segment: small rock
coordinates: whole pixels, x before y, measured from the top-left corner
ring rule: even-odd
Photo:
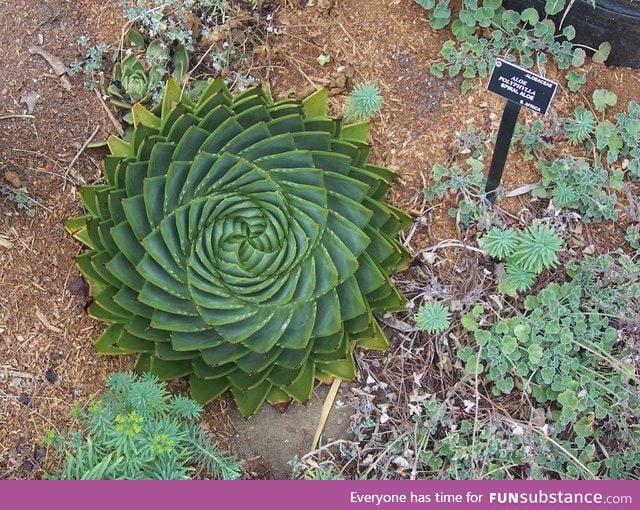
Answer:
[[[45,458],[47,453],[47,449],[44,447],[42,447],[35,451],[34,459],[37,463],[38,462]]]
[[[20,102],[25,104],[27,107],[27,113],[30,114],[32,113],[34,109],[36,104],[40,98],[38,94],[34,92],[28,92],[20,97]]]
[[[4,173],[4,179],[15,188],[20,188],[21,186],[21,182],[18,176],[18,175],[13,172],[9,171],[8,171]]]
[[[26,475],[30,474],[34,467],[35,467],[34,463],[30,460],[26,460],[21,466],[22,472]]]
[[[88,286],[84,278],[81,276],[72,281],[68,286],[68,289],[71,294],[83,298],[87,298],[89,295],[89,291]]]
[[[45,377],[48,382],[52,384],[56,382],[58,378],[53,369],[54,368],[48,367],[46,371],[45,372]]]

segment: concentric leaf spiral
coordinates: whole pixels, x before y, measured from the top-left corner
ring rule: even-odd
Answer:
[[[303,101],[290,99],[274,102],[266,90],[255,87],[233,97],[221,80],[214,80],[195,104],[182,95],[176,83],[169,82],[162,104],[151,112],[136,104],[133,109],[134,131],[130,142],[110,137],[111,154],[103,162],[106,183],[82,187],[80,193],[88,214],[68,221],[67,228],[90,248],[76,260],[89,285],[94,299],[89,311],[93,317],[111,323],[95,344],[99,353],[139,353],[137,366],[167,380],[189,375],[192,397],[203,403],[230,389],[243,415],[253,414],[264,401],[309,400],[316,377],[324,381],[334,376],[351,380],[355,375],[353,345],[383,350],[388,344],[372,313],[403,308],[403,300],[388,276],[408,259],[406,251],[393,237],[410,222],[404,212],[382,202],[394,176],[391,171],[368,163],[368,123],[346,125],[326,115],[327,91],[319,91]]]

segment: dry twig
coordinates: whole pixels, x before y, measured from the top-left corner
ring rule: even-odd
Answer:
[[[66,187],[66,184],[70,171],[81,155],[97,134],[101,126],[97,125],[92,133],[77,153],[68,166],[64,174],[63,191]]]

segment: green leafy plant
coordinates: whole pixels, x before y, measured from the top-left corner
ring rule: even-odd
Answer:
[[[48,476],[54,479],[75,480],[118,479],[154,479],[169,480],[208,476],[225,479],[239,478],[241,464],[233,458],[222,452],[197,423],[203,408],[197,403],[181,395],[171,396],[163,384],[159,383],[156,377],[148,374],[139,377],[131,373],[117,373],[108,377],[106,384],[108,391],[99,398],[93,396],[86,408],[77,407],[72,415],[83,425],[80,430],[67,436],[47,435],[46,443],[52,445],[63,456],[61,469]]]
[[[94,45],[90,45],[89,37],[81,36],[78,41],[78,46],[82,49],[83,55],[81,59],[74,62],[66,69],[67,73],[71,76],[81,73],[91,77],[103,69],[104,61],[107,56],[111,51],[111,47],[102,41]],[[96,88],[97,82],[92,79],[85,81],[85,86],[90,89]]]
[[[565,119],[563,125],[564,131],[570,144],[577,145],[583,144],[591,156],[579,158],[569,156],[555,160],[541,159],[537,167],[543,177],[532,193],[537,196],[551,198],[556,206],[578,210],[586,222],[618,219],[616,192],[622,191],[625,174],[632,179],[640,178],[640,106],[632,100],[628,105],[627,112],[616,113],[612,119],[605,118],[605,109],[617,103],[616,95],[602,88],[593,92],[594,108],[602,113],[602,119],[597,119],[593,112],[584,107],[576,108],[572,117]]]
[[[230,388],[242,415],[252,415],[263,402],[306,401],[311,396],[315,379],[354,378],[356,369],[351,345],[384,350],[389,345],[373,314],[377,311],[404,309],[404,301],[388,276],[409,258],[406,249],[393,237],[411,222],[406,214],[383,202],[395,173],[368,163],[368,123],[348,124],[327,116],[328,90],[321,90],[301,102],[288,99],[274,103],[266,89],[253,88],[233,97],[221,79],[215,79],[194,104],[173,80],[168,82],[162,104],[150,112],[138,103],[132,109],[135,130],[129,142],[113,137],[107,141],[112,154],[104,160],[105,183],[81,187],[80,194],[88,215],[67,221],[67,229],[90,248],[76,260],[89,285],[94,301],[89,310],[90,315],[111,324],[95,344],[98,351],[105,354],[139,353],[137,367],[165,380],[189,376],[191,393],[198,402],[208,402]]]
[[[634,250],[640,250],[640,223],[635,222],[628,226],[625,233],[625,239]]]
[[[438,301],[430,300],[422,304],[415,316],[416,325],[420,330],[425,331],[431,334],[443,332],[449,327],[451,315],[447,307]]]
[[[5,186],[0,186],[0,195],[13,202],[14,202],[17,209],[23,211],[27,216],[32,217],[36,216],[37,207],[42,205],[39,201],[28,196],[24,190]]]
[[[562,238],[558,236],[552,228],[535,221],[524,229],[505,229],[497,227],[490,228],[480,239],[480,243],[491,257],[505,261],[506,276],[499,284],[499,290],[513,296],[517,292],[529,290],[532,286],[537,275],[541,273],[544,269],[554,267],[559,263],[557,254],[563,247]]]
[[[364,121],[370,119],[380,110],[382,103],[382,97],[379,89],[375,84],[368,82],[364,82],[355,86],[351,93],[347,96],[344,116],[346,120]]]
[[[446,167],[440,164],[434,165],[432,173],[432,183],[423,190],[425,199],[429,202],[438,198],[442,199],[446,193],[456,194],[458,207],[450,208],[447,214],[456,219],[458,224],[467,229],[473,221],[478,221],[482,216],[486,208],[483,200],[485,179],[483,163],[475,158],[468,158],[466,162],[469,168],[464,170],[458,166]]]
[[[623,159],[623,167],[627,175],[632,179],[636,180],[640,179],[640,105],[634,101],[629,101],[626,112],[614,114],[617,136],[622,143],[614,139],[614,151],[610,150],[607,156],[607,161],[618,160],[621,156]]]
[[[520,12],[503,9],[501,0],[485,0],[481,3],[476,0],[464,0],[457,17],[451,24],[451,30],[456,39],[446,41],[441,48],[442,61],[432,66],[431,71],[437,77],[463,75],[462,92],[464,93],[473,87],[471,80],[477,77],[486,78],[497,57],[502,56],[527,68],[537,67],[542,73],[550,57],[560,69],[578,68],[584,64],[587,49],[594,51],[593,61],[604,62],[610,51],[610,44],[602,43],[599,48],[589,48],[571,43],[575,36],[574,26],[565,26],[561,32],[556,32],[556,25],[548,19],[541,19],[535,8],[528,8]],[[417,1],[429,11],[431,28],[445,28],[451,19],[450,1]],[[571,89],[576,91],[587,78],[574,72],[568,77]],[[553,6],[547,5],[546,13],[550,15],[564,9],[565,2],[553,1]]]
[[[617,104],[617,98],[616,94],[609,90],[605,89],[596,89],[592,94],[593,102],[594,106],[597,110],[603,114],[606,108]]]
[[[566,75],[567,81],[567,86],[571,92],[575,92],[579,91],[582,85],[586,84],[587,80],[586,73],[579,73],[573,70],[569,70]]]
[[[139,26],[142,33],[150,39],[160,38],[165,42],[173,42],[184,45],[189,51],[193,51],[196,44],[197,35],[194,30],[196,26],[207,35],[211,25],[230,17],[233,3],[229,0],[155,0],[151,6],[146,0],[119,0],[126,19]],[[204,14],[197,25],[193,24],[193,17],[200,13]]]
[[[559,207],[573,209],[580,212],[584,221],[588,222],[593,221],[598,222],[604,219],[618,219],[618,214],[616,210],[617,198],[616,194],[608,190],[619,189],[622,178],[622,171],[615,171],[611,177],[603,166],[593,166],[586,159],[567,156],[562,159],[551,161],[542,160],[539,164],[539,170],[543,177],[532,193],[536,196],[552,198],[554,204]]]
[[[493,394],[507,394],[519,388],[533,397],[538,405],[545,405],[551,434],[559,444],[570,445],[570,449],[590,450],[589,461],[582,464],[590,476],[630,467],[637,477],[639,467],[637,455],[629,467],[617,466],[626,451],[636,451],[638,447],[636,424],[640,412],[635,387],[638,382],[632,358],[636,348],[631,339],[637,332],[637,315],[640,305],[640,265],[632,258],[619,254],[586,259],[581,265],[569,265],[570,282],[560,285],[553,282],[535,295],[526,298],[524,314],[496,321],[487,328],[488,317],[476,316],[473,326],[473,344],[457,351],[469,374],[481,376],[494,383]],[[598,450],[606,454],[595,455]]]
[[[517,124],[512,139],[512,150],[518,144],[524,149],[525,161],[531,160],[535,157],[538,158],[544,151],[555,148],[553,129],[543,125],[542,121],[537,120],[530,124]]]
[[[451,22],[451,17],[450,0],[415,0],[416,3],[429,11],[429,23],[432,28],[437,30],[445,27]]]
[[[570,143],[575,144],[584,143],[589,151],[595,151],[595,164],[612,165],[623,158],[623,167],[633,180],[640,177],[640,107],[636,101],[629,101],[627,112],[616,113],[611,120],[604,117],[606,108],[617,103],[617,96],[608,90],[599,89],[593,92],[593,101],[595,109],[601,113],[602,118],[598,121],[592,112],[583,107],[576,108],[572,117],[564,120],[564,131]]]
[[[459,154],[470,154],[473,159],[480,160],[484,159],[487,154],[486,146],[490,140],[485,133],[476,131],[471,125],[464,131],[456,131],[455,134],[459,142]]]

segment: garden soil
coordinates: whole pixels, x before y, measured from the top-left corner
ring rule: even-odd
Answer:
[[[94,42],[118,43],[125,23],[117,0],[0,0],[0,185],[38,202],[30,209],[0,194],[0,479],[40,478],[54,466],[54,458],[40,442],[47,429],[62,431],[74,424],[68,413],[92,393],[100,391],[109,372],[132,369],[133,357],[99,357],[91,345],[105,327],[85,315],[89,298],[73,259],[82,249],[63,229],[65,219],[81,213],[77,185],[100,179],[100,151],[82,149],[87,142],[103,140],[118,128],[112,112],[97,93],[85,88],[81,77],[60,76],[60,67],[79,58],[78,38],[84,34]],[[452,203],[424,204],[422,190],[435,163],[450,163],[458,151],[455,132],[471,127],[485,133],[496,133],[504,100],[487,93],[483,84],[461,96],[459,80],[437,80],[428,73],[447,34],[429,29],[424,11],[412,0],[281,0],[273,28],[263,45],[254,49],[251,74],[268,82],[275,97],[302,96],[323,85],[331,89],[330,109],[338,115],[353,84],[370,80],[380,86],[385,102],[372,127],[372,161],[393,168],[399,175],[389,200],[414,215],[417,224],[405,242],[416,255],[444,240],[458,238],[455,222],[446,213]],[[207,406],[202,423],[225,446],[247,461],[247,477],[289,477],[287,459],[304,455],[311,444],[326,390],[321,390],[310,407],[294,404],[280,416],[281,410],[268,409],[248,420],[241,419],[225,397]],[[550,123],[587,99],[594,88],[607,88],[617,93],[619,106],[640,98],[640,71],[587,63],[588,85],[578,94],[567,94],[563,79],[548,119]],[[596,255],[620,241],[626,219],[621,224],[609,223],[583,229],[584,242]],[[531,163],[516,154],[510,156],[503,181],[507,191],[539,179]],[[503,209],[519,217],[533,217],[543,204],[523,195],[502,201]],[[326,438],[348,435],[348,414],[332,412]],[[443,268],[455,264],[455,253],[441,252]],[[348,402],[350,387],[343,382],[340,402]],[[316,60],[321,55],[330,55],[330,62],[321,67]],[[177,391],[187,388],[182,381],[171,385]],[[536,117],[524,111],[521,121],[530,121]]]

